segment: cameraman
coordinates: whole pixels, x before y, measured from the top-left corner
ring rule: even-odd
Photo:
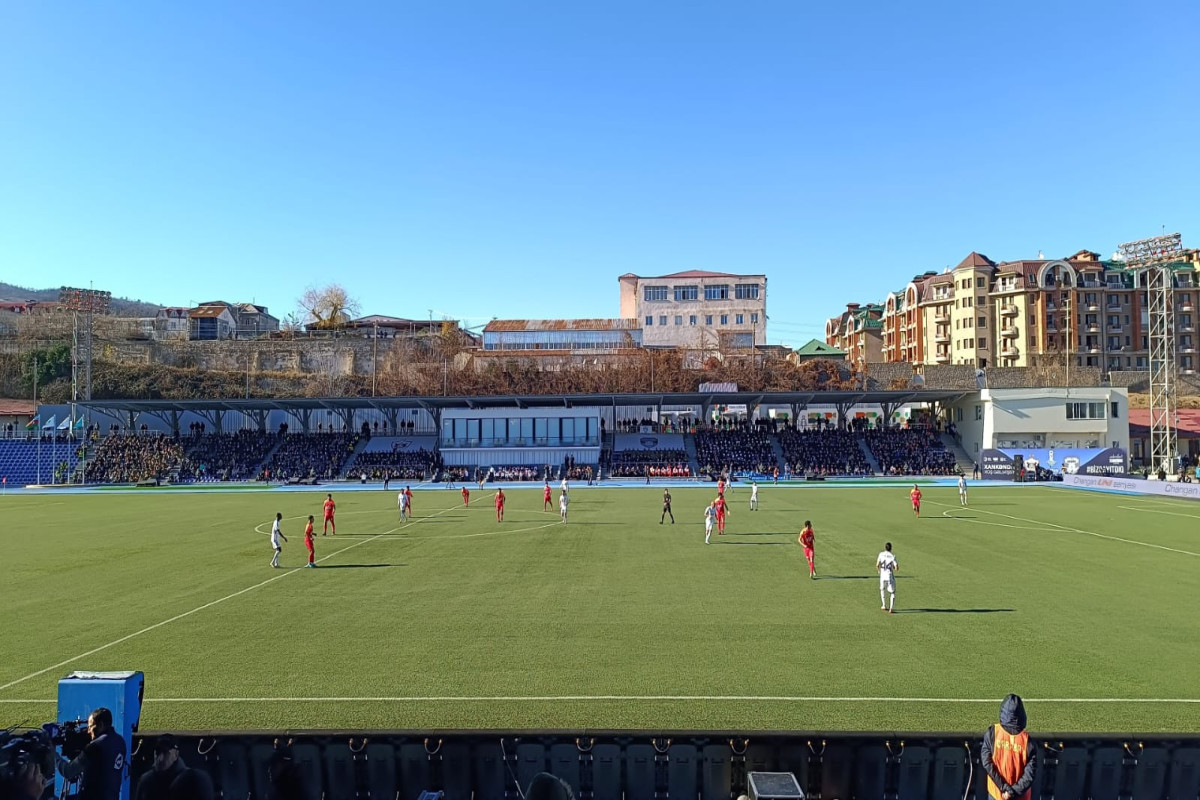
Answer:
[[[122,736],[113,728],[111,711],[102,707],[92,712],[88,719],[88,732],[91,740],[79,755],[71,761],[59,754],[57,761],[59,771],[66,780],[73,781],[83,777],[77,797],[81,800],[119,800],[127,759],[126,744]]]

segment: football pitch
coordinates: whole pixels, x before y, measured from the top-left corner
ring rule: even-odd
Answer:
[[[702,518],[713,487],[673,489],[676,524],[660,525],[661,489],[572,487],[570,524],[560,524],[556,507],[543,513],[540,489],[510,489],[504,524],[495,522],[492,489],[474,490],[466,509],[457,490],[417,490],[414,521],[398,521],[394,492],[332,490],[338,504],[336,537],[316,537],[318,569],[304,569],[303,518],[319,511],[326,491],[104,492],[0,497],[0,619],[0,726],[52,719],[57,680],[74,670],[143,670],[147,678],[144,730],[312,729],[442,729],[971,731],[994,722],[1000,698],[1013,691],[1027,698],[1031,730],[1046,732],[1196,732],[1200,718],[1200,504],[1010,485],[972,487],[970,508],[960,508],[955,489],[926,487],[924,515],[914,520],[904,487],[761,487],[761,511],[750,512],[745,485],[731,492],[728,533],[704,545]],[[887,540],[898,555],[897,614],[881,613],[875,559]],[[815,523],[818,580],[810,580],[796,536],[805,518]],[[271,569],[267,531],[276,511],[284,515],[282,569]]]

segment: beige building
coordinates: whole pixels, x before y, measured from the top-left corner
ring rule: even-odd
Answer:
[[[842,314],[827,321],[825,343],[843,352],[846,360],[855,370],[861,370],[865,364],[882,362],[882,337],[883,325],[882,321],[883,307],[875,304],[861,305],[857,303],[850,303]]]
[[[766,344],[766,296],[767,280],[765,275],[742,275],[694,270],[656,277],[644,277],[631,274],[620,275],[620,317],[636,320],[642,332],[642,345],[646,347],[674,347],[696,350],[724,350],[748,348]]]
[[[882,305],[880,361],[925,364],[1022,367],[1051,362],[1111,370],[1143,370],[1149,368],[1148,311],[1144,274],[1136,277],[1125,272],[1120,262],[1102,260],[1098,253],[1082,250],[1064,259],[1035,259],[996,263],[978,253],[971,253],[952,269],[915,276],[902,291],[890,293]],[[1174,285],[1175,334],[1179,368],[1185,373],[1194,373],[1200,360],[1197,310],[1200,300],[1200,252],[1191,249],[1184,254],[1188,267],[1176,271]],[[826,343],[848,350],[843,315],[827,322]]]

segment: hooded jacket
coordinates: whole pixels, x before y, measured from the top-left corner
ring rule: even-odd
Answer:
[[[1035,760],[1035,748],[1032,739],[1027,742],[1026,761],[1023,772],[1015,783],[1009,784],[997,770],[993,761],[994,738],[994,728],[990,727],[984,732],[981,753],[982,767],[1001,792],[1006,791],[1014,798],[1018,798],[1031,789],[1034,781],[1036,765]],[[1021,698],[1014,694],[1010,694],[1002,702],[999,718],[1000,728],[1012,735],[1017,735],[1025,730],[1027,721],[1026,713]]]

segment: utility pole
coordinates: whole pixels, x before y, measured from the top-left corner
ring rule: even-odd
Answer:
[[[372,383],[371,396],[374,397],[376,393],[377,359],[378,335],[378,323],[373,323],[373,346],[372,369]]]

